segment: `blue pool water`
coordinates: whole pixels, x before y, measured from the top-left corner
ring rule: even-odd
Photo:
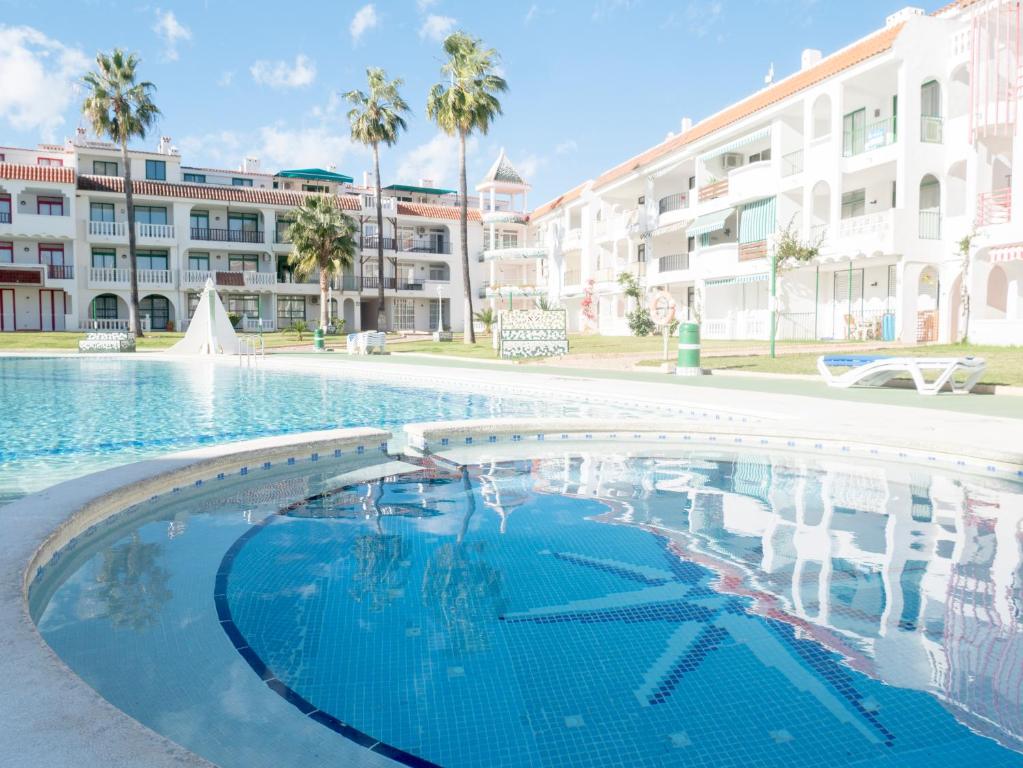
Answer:
[[[34,593],[33,607],[44,637],[69,664],[112,702],[155,729],[224,766],[375,765],[382,754],[409,765],[478,766],[1020,766],[1023,761],[1023,487],[887,466],[812,463],[792,457],[689,455],[631,458],[587,448],[591,453],[461,467],[426,461],[419,471],[378,481],[344,482],[325,465],[296,476],[188,491],[145,504],[75,549]]]
[[[51,484],[101,468],[205,444],[295,432],[354,426],[396,427],[412,421],[534,415],[577,415],[583,412],[575,405],[386,385],[336,372],[311,373],[197,363],[96,359],[0,359],[0,491],[0,504]]]

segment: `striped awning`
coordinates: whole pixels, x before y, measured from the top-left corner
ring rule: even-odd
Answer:
[[[702,215],[688,228],[687,233],[690,236],[696,236],[718,231],[724,228],[726,220],[734,212],[735,208],[727,208],[711,213]]]
[[[705,161],[712,159],[722,154],[729,152],[770,136],[772,129],[768,126],[739,138],[704,154],[700,156],[700,160]]]
[[[770,274],[765,272],[752,274],[710,279],[705,281],[705,286],[716,286],[727,285],[744,284],[767,281]]]
[[[686,229],[690,225],[691,221],[689,220],[684,220],[658,227],[654,230],[654,234],[659,235],[667,234]]]
[[[1023,243],[1017,243],[1011,245],[991,248],[988,253],[990,262],[1004,262],[1016,260],[1023,260]]]
[[[742,206],[740,217],[738,243],[743,244],[764,241],[776,231],[776,197],[771,197],[748,203]]]

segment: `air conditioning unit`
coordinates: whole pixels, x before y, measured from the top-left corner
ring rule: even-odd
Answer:
[[[427,230],[426,231],[426,227],[416,227],[416,234],[421,236],[426,234]]]
[[[734,169],[742,166],[744,158],[741,153],[730,153],[723,153],[721,156],[722,167],[725,169]]]

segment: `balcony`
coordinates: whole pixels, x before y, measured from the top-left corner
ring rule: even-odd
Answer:
[[[47,215],[31,214],[18,212],[17,215],[11,216],[11,224],[4,227],[5,234],[20,236],[39,237],[55,239],[73,239],[75,235],[75,223],[71,216],[65,215]]]
[[[546,294],[546,290],[543,286],[512,284],[485,285],[485,293],[486,297],[500,298],[509,299],[515,297],[534,297]]]
[[[382,278],[375,276],[364,276],[361,278],[362,284],[362,290],[379,290],[381,283],[385,290],[423,291],[425,285],[419,281],[410,281],[404,278],[398,278],[386,276]]]
[[[699,193],[699,199],[700,203],[722,197],[728,194],[729,190],[729,179],[714,181],[701,186]]]
[[[802,173],[804,166],[804,151],[802,149],[783,155],[781,159],[781,172],[783,177],[787,177]]]
[[[141,239],[149,239],[174,240],[176,235],[174,225],[166,224],[159,224],[136,222],[136,234]]]
[[[561,247],[563,251],[577,250],[577,249],[581,248],[582,240],[582,232],[581,228],[577,227],[566,230],[562,242]]]
[[[47,281],[52,280],[74,280],[74,266],[61,264],[47,264],[46,269]]]
[[[843,131],[843,157],[851,157],[882,148],[893,144],[897,141],[896,120],[893,116],[868,124],[864,127]]]
[[[898,252],[895,243],[895,224],[894,209],[843,219],[838,224],[837,242],[826,243],[825,251],[835,252],[836,247],[840,247],[843,254],[851,255],[858,254],[868,255],[887,254]]]
[[[385,251],[398,251],[396,238],[390,237],[364,236],[361,241],[361,248],[376,251],[381,245]]]
[[[776,194],[777,190],[777,177],[774,164],[770,161],[761,161],[742,166],[731,171],[728,176],[728,191],[731,204],[759,199]]]
[[[127,222],[101,221],[94,221],[90,220],[87,224],[87,234],[90,240],[102,242],[127,242]]]
[[[766,239],[748,243],[740,243],[738,247],[738,262],[753,260],[766,257],[768,252]]]
[[[926,239],[939,240],[941,237],[941,214],[939,210],[923,210],[919,212],[919,227],[918,231],[920,239]]]
[[[193,228],[191,230],[191,239],[200,241],[234,243],[264,244],[264,232],[260,230],[245,230],[221,228]]]
[[[689,253],[678,253],[660,257],[657,259],[658,269],[658,273],[662,273],[674,271],[684,271],[690,269],[690,264]]]
[[[87,285],[91,288],[127,288],[130,284],[130,270],[126,268],[100,267],[90,267]],[[138,282],[140,287],[169,289],[174,287],[175,281],[175,272],[171,270],[137,270]]]
[[[450,254],[450,242],[447,238],[436,236],[427,236],[423,237],[399,238],[397,243],[398,249],[402,252],[436,254]]]
[[[529,247],[511,246],[484,250],[483,257],[485,261],[502,260],[524,260],[541,259],[546,258],[547,254],[546,249],[539,247]]]
[[[0,211],[0,224],[11,224],[11,211]]]
[[[659,199],[658,204],[658,213],[662,215],[669,212],[682,209],[687,206],[687,194],[679,192],[667,195]]]
[[[975,223],[976,227],[1004,224],[1011,221],[1011,188],[997,190],[978,194],[977,201]]]

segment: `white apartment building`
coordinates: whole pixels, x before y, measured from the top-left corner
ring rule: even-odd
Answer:
[[[647,290],[669,290],[685,317],[699,318],[705,338],[765,339],[769,336],[769,259],[779,231],[791,227],[804,242],[822,242],[818,259],[780,273],[777,289],[778,337],[784,339],[888,338],[909,342],[958,340],[963,332],[961,239],[975,231],[968,272],[971,342],[1023,344],[1023,169],[1012,161],[1021,150],[1017,117],[1020,88],[1020,8],[1017,0],[960,0],[929,15],[919,8],[905,8],[889,16],[880,30],[825,58],[816,49],[803,51],[801,69],[696,124],[684,118],[681,132],[539,207],[530,217],[531,236],[547,250],[546,292],[568,309],[570,329],[628,334],[626,315],[633,308],[617,279],[621,272],[632,272]]]
[[[144,328],[186,328],[206,280],[212,277],[229,312],[239,315],[244,330],[284,328],[299,319],[316,326],[320,315],[318,276],[297,281],[288,264],[287,226],[295,208],[310,194],[332,194],[341,208],[358,222],[361,248],[353,267],[331,285],[331,316],[344,319],[347,331],[376,327],[379,284],[383,282],[389,327],[403,331],[436,330],[442,317],[444,329],[462,330],[462,312],[450,313],[450,302],[463,294],[457,195],[430,185],[392,185],[383,190],[384,232],[377,232],[375,194],[368,184],[361,187],[332,168],[260,172],[258,160],[248,157],[237,171],[186,166],[168,138],[162,138],[156,152],[130,151],[136,210],[138,279]],[[34,149],[0,148],[0,331],[127,328],[129,290],[127,219],[119,149],[104,142],[89,141],[83,131],[63,145],[41,145]],[[475,200],[470,211],[469,243],[473,286],[482,282],[482,227]],[[385,267],[381,276],[377,263],[378,240],[384,241]]]

